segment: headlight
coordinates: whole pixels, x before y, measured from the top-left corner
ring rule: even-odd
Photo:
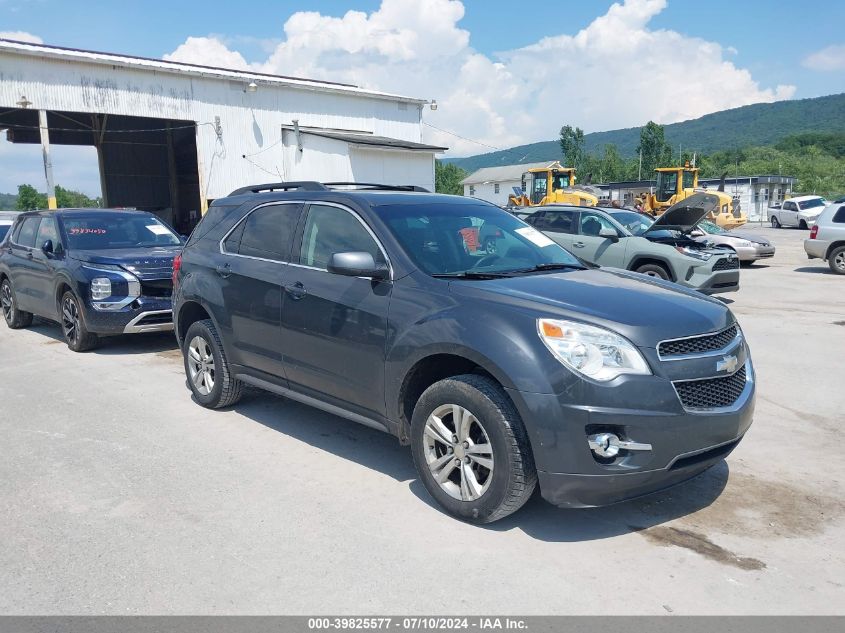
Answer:
[[[611,380],[622,374],[651,375],[651,372],[645,360],[633,344],[610,330],[572,321],[552,319],[538,319],[538,332],[545,345],[560,362],[570,369],[586,377],[603,382]]]
[[[695,249],[685,246],[675,246],[675,249],[680,253],[684,255],[704,261],[706,261],[710,259],[712,255],[709,253],[705,253]]]
[[[91,298],[94,300],[103,300],[111,296],[112,292],[112,288],[110,279],[103,277],[99,277],[92,280],[90,284],[91,294]]]
[[[745,240],[736,240],[735,244],[740,247],[751,247],[752,245],[753,244],[749,241]]]

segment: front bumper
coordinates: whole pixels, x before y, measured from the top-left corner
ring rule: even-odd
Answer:
[[[825,259],[831,242],[826,240],[812,239],[804,239],[804,249],[809,259],[817,258],[820,259]]]
[[[725,457],[735,448],[752,424],[755,401],[755,374],[744,347],[729,350],[746,363],[746,383],[741,393],[731,407],[689,411],[683,407],[673,384],[685,373],[698,373],[723,357],[711,356],[677,364],[673,361],[662,363],[673,376],[635,376],[617,379],[610,385],[586,385],[576,393],[540,394],[508,390],[529,432],[543,498],[558,506],[581,507],[607,505],[667,488],[697,475]],[[651,450],[623,451],[613,460],[603,460],[592,453],[587,438],[597,432],[611,432],[622,438],[651,445]]]
[[[772,258],[775,254],[775,248],[773,245],[767,246],[757,244],[749,247],[736,247],[735,249],[740,261],[744,261],[748,262],[760,259]]]
[[[112,335],[172,331],[174,327],[172,319],[172,305],[170,297],[150,297],[140,296],[127,306],[119,310],[98,310],[86,303],[84,316],[87,329],[92,332],[101,335]]]
[[[703,293],[710,295],[718,293],[733,292],[739,290],[739,283],[740,271],[738,263],[736,268],[731,269],[714,271],[713,268],[718,260],[733,256],[732,252],[730,256],[723,254],[719,256],[715,256],[707,263],[691,263],[685,268],[681,268],[678,272],[677,283],[698,290]]]

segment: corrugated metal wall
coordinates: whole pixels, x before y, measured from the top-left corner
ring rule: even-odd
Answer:
[[[296,152],[294,140],[282,141],[282,127],[298,119],[301,126],[361,131],[421,143],[420,110],[417,104],[366,96],[335,93],[261,83],[256,93],[246,92],[246,81],[176,74],[153,69],[139,69],[49,58],[38,58],[0,51],[0,108],[14,108],[23,94],[32,104],[30,108],[76,112],[117,114],[196,122],[200,183],[208,199],[219,197],[242,185],[285,178],[325,180],[347,180],[360,170],[345,143],[305,135],[304,152]],[[433,188],[433,154],[414,154],[410,152],[391,152],[388,160],[370,157],[363,162],[382,162],[381,172],[393,184],[415,184]],[[151,155],[144,159],[156,164],[162,157]]]

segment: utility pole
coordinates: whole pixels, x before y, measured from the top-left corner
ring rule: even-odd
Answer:
[[[42,148],[44,169],[47,186],[48,209],[56,209],[57,205],[50,151],[49,130],[47,120],[47,112],[43,109],[39,109],[39,123],[40,137]]]
[[[642,149],[640,149],[639,156],[639,162],[638,177],[638,181],[642,181]]]

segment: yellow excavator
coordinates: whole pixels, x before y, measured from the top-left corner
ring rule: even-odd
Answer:
[[[576,179],[574,168],[564,167],[557,161],[546,167],[531,168],[522,175],[522,189],[515,188],[515,193],[510,195],[507,204],[508,208],[541,206],[551,204],[568,204],[582,206],[597,206],[600,192],[586,184],[582,186],[575,186]]]
[[[662,214],[666,209],[699,191],[698,179],[699,169],[686,163],[683,167],[665,167],[656,169],[657,174],[656,185],[654,193],[644,193],[639,197],[638,202],[644,211],[656,217]],[[730,229],[744,225],[748,221],[741,209],[739,198],[733,198],[724,191],[724,174],[716,192],[707,192],[716,194],[719,199],[719,207],[710,213],[707,218],[723,228]]]

